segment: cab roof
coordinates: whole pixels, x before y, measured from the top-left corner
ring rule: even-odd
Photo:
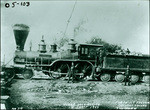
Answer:
[[[93,44],[79,44],[79,46],[86,46],[99,47],[103,47],[103,45]]]

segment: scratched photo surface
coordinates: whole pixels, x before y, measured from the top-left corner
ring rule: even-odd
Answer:
[[[70,0],[33,0],[29,1],[19,0],[2,0],[1,3],[1,82],[1,109],[72,109],[149,109],[150,105],[149,98],[149,91],[150,71],[149,67],[150,63],[149,42],[149,0],[105,0]],[[103,52],[99,51],[102,49]]]

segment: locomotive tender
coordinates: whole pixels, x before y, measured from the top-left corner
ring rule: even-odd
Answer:
[[[109,54],[104,56],[101,58],[101,51],[103,47],[102,45],[88,44],[80,44],[77,46],[73,39],[68,43],[69,47],[67,50],[59,51],[57,49],[57,45],[55,44],[51,45],[51,50],[47,51],[45,42],[43,38],[42,39],[38,46],[40,46],[39,47],[38,51],[24,51],[24,45],[26,41],[29,31],[29,27],[25,25],[21,24],[16,24],[13,28],[15,38],[16,42],[16,49],[15,54],[13,59],[15,64],[10,67],[5,67],[4,65],[3,69],[7,75],[8,73],[10,77],[13,77],[12,73],[17,74],[22,74],[25,79],[31,79],[34,74],[34,70],[41,71],[51,77],[56,78],[67,76],[70,71],[70,69],[73,62],[74,64],[75,70],[75,74],[77,78],[88,78],[99,79],[106,82],[111,80],[115,80],[118,82],[123,82],[125,78],[124,73],[126,72],[127,66],[128,64],[130,69],[131,75],[131,83],[135,83],[141,80],[145,82],[149,82],[150,78],[150,58],[149,56],[145,56],[123,55],[113,55]],[[102,61],[97,61],[101,59],[103,59]]]

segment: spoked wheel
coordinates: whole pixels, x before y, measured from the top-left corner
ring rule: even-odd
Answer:
[[[93,70],[93,66],[89,63],[84,63],[78,62],[75,66],[75,74],[77,79],[88,79],[92,74]]]
[[[14,70],[7,70],[3,72],[0,73],[2,73],[1,76],[1,77],[4,81],[3,80],[2,85],[8,84],[11,80],[12,82],[12,80],[15,76]]]
[[[118,82],[123,82],[125,78],[126,77],[122,74],[116,74],[115,76],[115,80]]]
[[[34,74],[32,69],[28,69],[24,71],[22,75],[24,79],[31,79],[32,78]]]
[[[69,71],[69,69],[70,69],[68,64],[67,63],[64,63],[60,64],[60,66],[56,68],[55,69],[53,73],[51,75],[54,79],[58,79],[62,77],[67,75]]]
[[[132,81],[130,82],[134,84],[139,81],[139,76],[137,75],[131,75],[130,81]]]
[[[111,75],[108,73],[104,73],[100,75],[100,79],[104,82],[106,82],[110,81]]]

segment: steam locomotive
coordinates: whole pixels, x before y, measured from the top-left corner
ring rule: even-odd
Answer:
[[[51,51],[47,51],[45,42],[43,37],[40,43],[37,45],[39,46],[38,51],[24,51],[24,45],[26,41],[30,29],[28,26],[21,24],[17,24],[13,26],[13,28],[16,44],[16,49],[15,54],[13,59],[14,63],[13,65],[9,67],[3,66],[2,71],[3,69],[4,73],[8,75],[8,77],[14,77],[14,74],[20,74],[26,79],[30,79],[34,76],[34,72],[35,70],[40,71],[47,75],[54,78],[67,77],[71,67],[73,63],[74,64],[75,72],[76,77],[80,79],[85,78],[83,79],[88,79],[93,78],[91,79],[101,80],[106,82],[111,80],[115,80],[118,82],[123,82],[125,78],[125,73],[128,65],[131,73],[131,83],[135,83],[139,81],[149,82],[150,78],[150,58],[149,56],[145,56],[123,55],[113,55],[109,54],[105,55],[102,55],[103,45],[87,44],[79,44],[77,47],[77,43],[72,38],[68,44],[69,48],[66,50],[58,51],[57,49],[57,45],[52,43],[51,47]]]

